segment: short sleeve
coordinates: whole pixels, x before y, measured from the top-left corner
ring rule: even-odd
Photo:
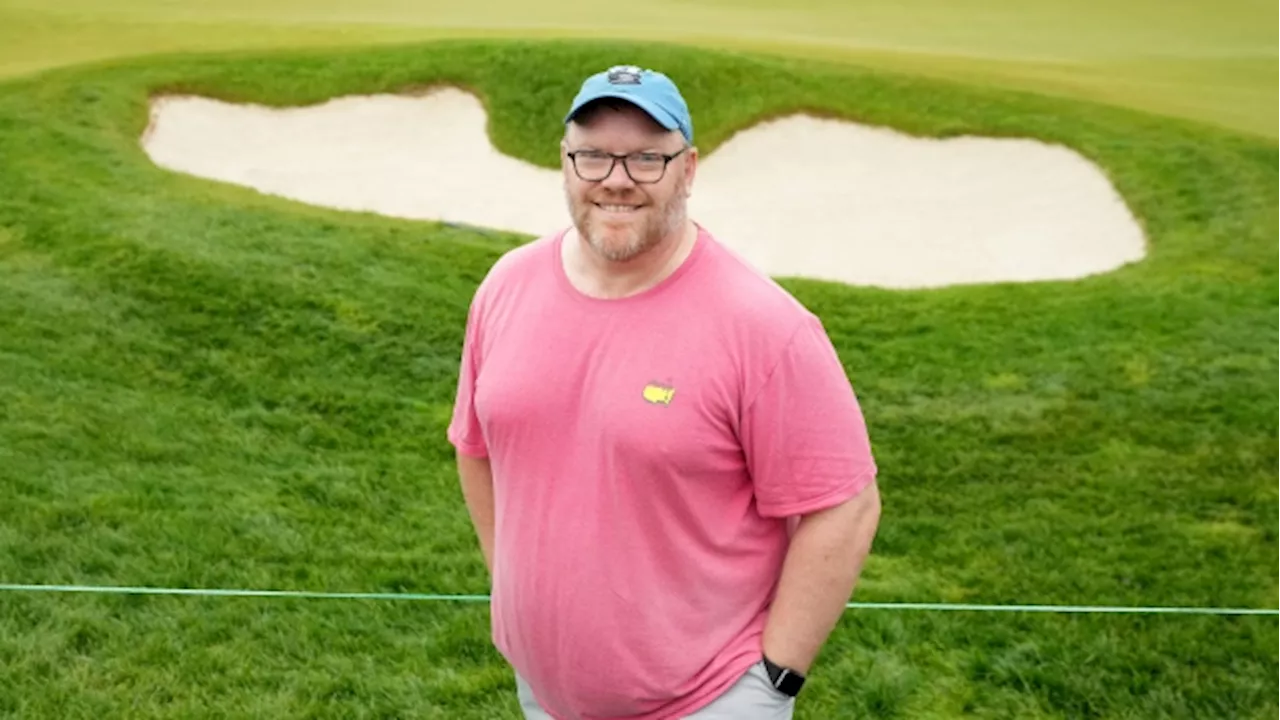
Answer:
[[[478,296],[472,303],[468,315],[461,356],[455,402],[447,435],[449,440],[460,453],[474,457],[486,457],[488,453],[474,402],[476,382],[479,374],[482,353],[480,340],[481,318]]]
[[[744,409],[741,428],[743,448],[756,493],[759,513],[767,517],[791,517],[831,507],[852,498],[874,481],[876,470],[866,424],[856,395],[841,363],[819,320],[811,315],[792,336],[766,381]]]

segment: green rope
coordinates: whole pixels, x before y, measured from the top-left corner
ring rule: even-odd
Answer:
[[[221,597],[260,597],[326,599],[395,600],[462,602],[490,602],[490,595],[395,593],[332,592],[231,589],[199,589],[113,586],[0,584],[0,591],[162,595],[175,595]],[[1280,609],[1188,607],[1094,606],[1060,605],[1017,605],[949,603],[887,603],[849,602],[846,607],[852,609],[994,612],[1088,613],[1236,615],[1280,616]]]

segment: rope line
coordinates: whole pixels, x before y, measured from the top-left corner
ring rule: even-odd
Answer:
[[[19,592],[167,595],[218,597],[262,597],[285,598],[429,601],[456,602],[490,602],[490,595],[295,591],[274,590],[178,588],[75,585],[44,585],[0,584],[0,591]],[[897,603],[851,602],[845,605],[850,609],[993,612],[1015,612],[1111,614],[1175,614],[1280,616],[1280,609],[1199,607],[1042,605],[1020,605],[949,603]]]

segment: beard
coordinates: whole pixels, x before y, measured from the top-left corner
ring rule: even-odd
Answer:
[[[613,262],[623,262],[637,257],[656,246],[679,229],[686,218],[686,180],[681,176],[669,199],[662,205],[647,204],[642,210],[633,211],[639,216],[623,223],[614,224],[592,215],[596,208],[593,201],[585,198],[579,199],[572,196],[566,186],[566,195],[573,220],[580,235],[601,257]],[[612,195],[602,194],[594,200],[603,203],[635,204],[640,200],[633,194]]]

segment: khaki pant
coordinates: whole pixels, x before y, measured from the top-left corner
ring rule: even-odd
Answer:
[[[762,661],[758,662],[724,693],[707,705],[681,720],[792,720],[796,700],[781,693],[772,687]],[[526,720],[554,720],[537,703],[529,687],[520,676],[516,674],[518,697]]]

